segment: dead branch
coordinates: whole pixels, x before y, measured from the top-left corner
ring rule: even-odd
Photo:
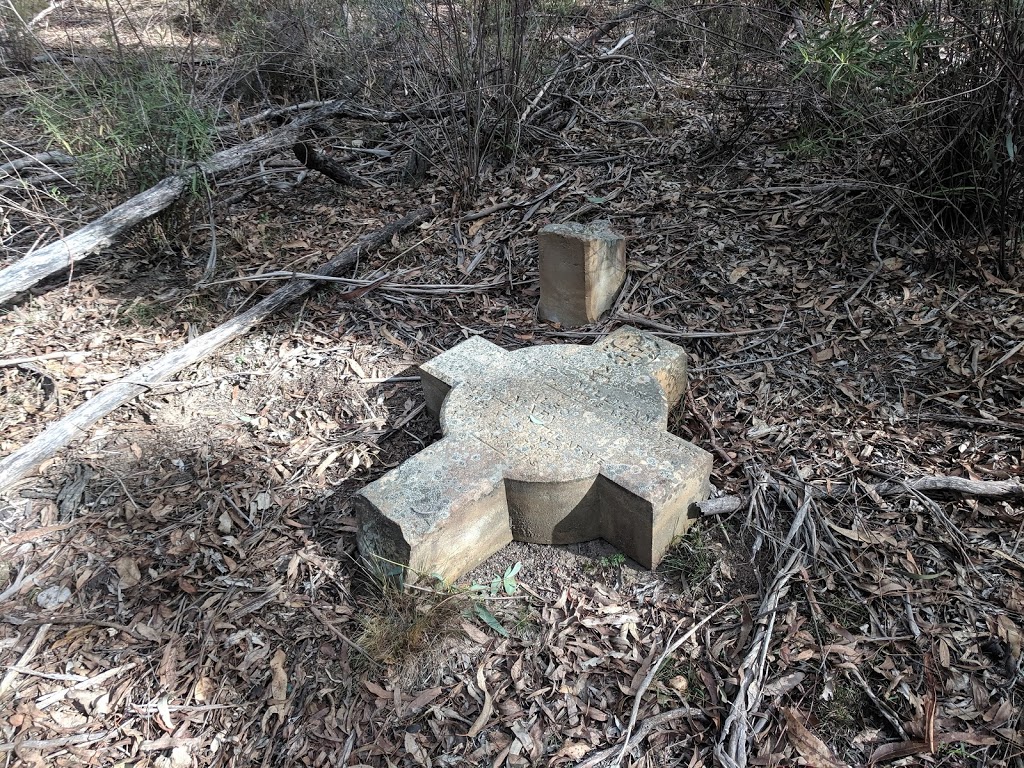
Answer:
[[[728,768],[745,768],[750,752],[750,743],[754,736],[752,720],[759,710],[764,694],[764,682],[768,671],[767,658],[774,632],[776,619],[783,597],[787,594],[790,580],[804,565],[809,555],[809,545],[803,530],[814,497],[808,492],[799,508],[793,509],[794,517],[784,542],[776,554],[775,561],[778,574],[762,598],[758,615],[756,631],[737,672],[739,686],[729,707],[729,713],[722,726],[713,752],[719,764]]]
[[[293,151],[298,161],[308,168],[321,173],[337,183],[358,188],[369,188],[371,184],[350,171],[340,162],[318,151],[308,143],[304,141],[300,141],[293,145]]]
[[[26,28],[30,30],[44,20],[55,11],[63,7],[64,4],[62,0],[58,0],[36,14],[26,23]]]
[[[1024,498],[1024,486],[1018,478],[1002,481],[980,481],[951,476],[930,476],[907,481],[891,480],[870,486],[872,490],[880,496],[895,496],[921,494],[928,495],[950,493],[971,497],[999,500],[1017,498]],[[827,489],[811,486],[818,494],[836,498],[852,494],[858,486],[843,484],[836,484]]]
[[[950,476],[930,476],[907,481],[886,481],[869,487],[881,497],[924,494],[929,495],[955,494],[966,497],[999,500],[1024,498],[1024,484],[1017,478],[1001,481],[979,481]],[[701,516],[711,516],[731,513],[744,505],[740,496],[724,496],[697,503]],[[865,485],[837,484],[825,488],[808,484],[804,486],[817,496],[838,499],[852,494]]]
[[[387,123],[399,123],[426,117],[445,117],[449,112],[445,109],[424,106],[413,110],[399,110],[385,111],[348,103],[340,99],[330,101],[309,101],[282,108],[270,108],[235,123],[224,124],[215,128],[218,133],[228,132],[266,121],[277,120],[297,112],[313,111],[345,104],[347,111],[343,116],[358,119]]]
[[[0,359],[0,368],[18,366],[33,362],[62,358],[85,356],[93,354],[95,350],[79,350],[77,351],[64,351],[54,352],[31,356],[4,359]]]
[[[61,166],[66,166],[74,164],[74,158],[62,152],[56,151],[49,151],[32,155],[26,154],[22,157],[0,165],[0,174],[12,175],[29,166],[36,166],[47,168],[52,165]]]
[[[398,122],[412,118],[405,112],[384,112],[336,100],[304,113],[289,123],[241,145],[216,153],[206,160],[187,167],[120,205],[79,230],[26,256],[0,272],[0,304],[4,304],[48,276],[68,268],[88,255],[109,245],[123,232],[166,208],[179,198],[198,175],[210,176],[242,166],[254,158],[294,144],[305,128],[314,123],[336,117],[343,117],[388,122]]]
[[[28,739],[21,741],[0,743],[0,753],[9,752],[19,749],[28,750],[41,750],[72,746],[82,746],[109,738],[118,733],[119,728],[104,732],[75,734],[49,739],[40,740],[36,739]]]
[[[559,79],[563,79],[572,72],[588,67],[593,62],[589,62],[576,66],[572,66],[576,56],[596,46],[597,42],[614,28],[645,10],[650,9],[647,2],[641,2],[625,10],[617,16],[612,18],[597,26],[585,39],[575,46],[573,51],[566,55],[559,61],[551,75],[537,91],[520,116],[520,123],[526,123],[532,112],[536,110],[541,101]],[[615,45],[616,50],[620,45]]]
[[[706,500],[697,504],[702,516],[709,516],[727,514],[739,510],[743,505],[743,500],[737,496],[725,496]]]
[[[927,420],[972,427],[983,427],[995,430],[1004,430],[1019,434],[1024,434],[1024,423],[1016,423],[1003,420],[991,419],[952,414],[945,414],[934,412],[920,414],[921,421]]]
[[[123,404],[188,366],[204,358],[225,344],[249,331],[255,325],[307,293],[318,283],[314,280],[297,280],[283,286],[247,311],[197,338],[180,348],[141,368],[133,374],[103,387],[90,400],[47,428],[27,444],[0,461],[0,492],[4,491],[57,451],[84,434],[91,425]],[[357,243],[345,249],[315,272],[319,276],[329,276],[352,264],[362,255],[385,245],[396,235],[436,214],[438,207],[427,206],[360,238]]]
[[[39,627],[33,639],[19,659],[14,668],[22,668],[28,665],[28,664],[38,651],[52,626],[50,623],[45,623]],[[14,669],[9,668],[0,683],[0,695],[3,695],[13,684],[16,679],[18,674]]]
[[[680,638],[673,640],[677,627],[673,631],[665,648],[638,686],[634,696],[633,706],[621,748],[612,761],[611,768],[619,768],[623,759],[631,749],[631,736],[636,725],[640,706],[643,696],[658,673],[664,661],[689,640],[704,626],[719,613],[733,606],[735,602],[731,601],[713,611],[703,619],[695,624]]]
[[[641,723],[637,730],[624,746],[626,752],[632,751],[655,729],[667,723],[686,717],[698,717],[707,718],[707,714],[702,710],[695,707],[689,707],[685,706],[663,712],[646,719]],[[596,753],[584,761],[578,764],[573,768],[595,768],[624,748],[617,745]]]

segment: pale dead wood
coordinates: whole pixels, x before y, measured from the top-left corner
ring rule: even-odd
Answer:
[[[35,14],[26,24],[26,28],[30,30],[33,27],[39,24],[55,11],[61,9],[64,4],[63,0],[59,0],[58,2],[51,3],[48,7]]]
[[[206,160],[191,165],[123,203],[79,230],[26,256],[0,272],[0,305],[7,302],[45,278],[70,267],[90,254],[112,244],[120,234],[166,208],[179,198],[199,175],[210,176],[239,167],[253,159],[281,148],[293,145],[306,127],[316,122],[335,117],[345,117],[386,122],[397,122],[412,118],[407,113],[372,110],[344,101],[334,101],[304,113],[289,123],[241,145],[216,153]]]
[[[756,622],[757,628],[737,671],[739,686],[729,707],[729,712],[718,735],[713,753],[719,764],[731,768],[746,768],[750,754],[750,742],[755,737],[753,719],[760,708],[764,695],[764,684],[768,671],[768,655],[778,614],[783,598],[788,592],[790,581],[805,564],[810,553],[804,528],[813,504],[813,495],[807,492],[798,508],[793,508],[794,516],[786,536],[775,556],[777,575],[761,600]]]
[[[27,584],[34,586],[38,583],[37,574],[33,574],[26,577],[29,563],[27,559],[22,565],[17,576],[11,584],[2,592],[0,592],[0,603],[2,603],[10,597],[19,593],[23,587]],[[0,694],[2,694],[4,687],[3,683],[0,683]]]
[[[932,476],[905,481],[888,481],[869,487],[880,496],[887,497],[907,495],[952,493],[967,497],[1000,500],[1024,498],[1024,486],[1018,478],[1002,481],[979,481],[950,476]],[[702,516],[729,514],[742,507],[743,501],[739,496],[724,496],[699,502],[697,506]],[[864,485],[836,484],[826,488],[810,485],[804,486],[814,493],[833,498],[839,498],[850,495]]]
[[[80,350],[78,351],[66,351],[54,352],[31,356],[12,358],[8,358],[0,360],[0,368],[22,365],[28,363],[47,360],[80,356],[84,357],[93,353],[95,350]]]
[[[39,627],[33,639],[16,663],[15,667],[24,667],[28,664],[38,651],[52,626],[50,623],[45,623]],[[2,695],[10,689],[19,674],[14,669],[9,669],[0,682],[0,695]]]
[[[69,687],[46,694],[36,700],[36,707],[41,710],[47,708],[53,704],[66,698],[70,693],[87,689],[98,686],[102,683],[125,672],[129,671],[137,667],[137,663],[132,662],[118,666],[88,678],[76,682]]]
[[[1017,478],[1001,481],[980,481],[951,476],[929,476],[906,481],[890,480],[869,487],[878,495],[891,497],[918,493],[925,494],[935,494],[952,493],[970,497],[1000,500],[1018,498],[1024,498],[1024,485]],[[843,484],[836,484],[826,489],[818,487],[810,486],[817,492],[830,497],[841,497],[853,493],[858,486]]]
[[[491,280],[473,284],[455,283],[438,284],[385,282],[391,275],[382,279],[366,280],[342,277],[330,277],[301,272],[277,270],[273,271],[209,282],[202,285],[209,286],[243,282],[247,283],[291,279],[305,279],[323,282],[332,282],[364,288],[375,288],[380,292],[388,292],[415,295],[435,295],[446,296],[454,294],[477,294],[507,284],[507,279],[502,275]],[[1,368],[4,361],[0,361]]]
[[[37,189],[45,185],[58,181],[70,184],[69,177],[73,177],[75,173],[73,169],[60,173],[56,172],[24,177],[15,175],[9,180],[0,181],[0,191],[15,190],[21,191],[28,190],[33,187]]]
[[[0,174],[10,175],[30,166],[38,166],[46,168],[52,165],[65,166],[74,164],[74,158],[62,152],[56,151],[49,151],[32,155],[28,154],[18,159],[0,165]]]
[[[1019,434],[1024,434],[1024,423],[1016,423],[1004,420],[975,417],[963,415],[945,414],[933,412],[919,414],[922,421],[933,421],[941,423],[947,423],[961,426],[980,427],[1010,431]]]
[[[318,283],[313,280],[297,280],[283,286],[247,311],[197,338],[175,351],[141,368],[132,375],[103,387],[90,400],[47,428],[27,444],[0,461],[0,492],[7,489],[46,459],[84,433],[91,425],[121,405],[188,366],[204,358],[228,342],[244,334],[255,325],[310,291]],[[331,275],[352,264],[363,254],[387,244],[393,237],[435,214],[438,208],[427,205],[361,238],[316,271],[318,276]]]
[[[39,750],[70,746],[79,746],[92,743],[106,739],[116,734],[120,729],[113,729],[102,733],[86,733],[41,740],[33,739],[28,739],[18,742],[10,742],[0,743],[0,752],[9,752],[18,749],[30,749]]]
[[[706,500],[697,504],[698,508],[702,516],[709,516],[727,514],[736,511],[742,507],[743,501],[739,496],[725,496]]]

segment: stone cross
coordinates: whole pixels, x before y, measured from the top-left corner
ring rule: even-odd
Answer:
[[[479,337],[472,337],[420,366],[427,407],[440,421],[444,437],[360,491],[355,498],[359,550],[364,557],[451,581],[513,540],[562,545],[601,537],[647,568],[655,568],[674,538],[689,527],[689,508],[709,495],[711,455],[666,431],[668,413],[686,387],[686,354],[676,345],[626,326],[593,345],[545,345],[509,352]]]

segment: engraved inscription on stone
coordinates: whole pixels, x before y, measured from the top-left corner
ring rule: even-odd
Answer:
[[[452,580],[512,540],[562,544],[602,537],[642,564],[654,568],[673,539],[689,526],[688,509],[709,494],[711,455],[666,431],[668,412],[685,390],[685,355],[678,346],[626,326],[592,346],[564,345],[537,346],[510,353],[479,337],[471,338],[420,367],[429,409],[439,419],[444,437],[357,494],[358,538],[362,556]]]

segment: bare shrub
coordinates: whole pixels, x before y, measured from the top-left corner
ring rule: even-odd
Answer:
[[[271,96],[284,95],[296,101],[350,96],[370,86],[379,54],[387,49],[387,43],[395,37],[402,14],[401,0],[369,0],[365,2],[332,2],[328,0],[206,0],[202,12],[207,24],[220,38],[230,57],[230,65],[222,74],[222,86],[234,95],[261,101],[269,100]]]
[[[937,0],[928,7],[895,3],[876,12],[835,11],[808,22],[805,36],[793,47],[797,55],[792,61],[801,91],[805,141],[840,152],[859,176],[876,183],[881,196],[915,222],[925,238],[994,238],[997,266],[1004,271],[1020,243],[1024,204],[1021,163],[1017,153],[1024,122],[1024,6],[1013,0],[992,0],[975,4]]]
[[[37,14],[45,13],[48,3],[44,0],[7,0],[0,4],[0,72],[9,71],[21,71],[29,69],[34,55],[38,53],[40,48],[31,31],[33,21]]]
[[[438,108],[448,119],[420,128],[416,151],[432,163],[467,198],[473,197],[488,167],[506,165],[517,158],[524,141],[522,117],[531,98],[542,85],[556,58],[552,18],[533,9],[532,0],[471,0],[464,4],[412,0],[403,19],[397,89],[417,102]]]

